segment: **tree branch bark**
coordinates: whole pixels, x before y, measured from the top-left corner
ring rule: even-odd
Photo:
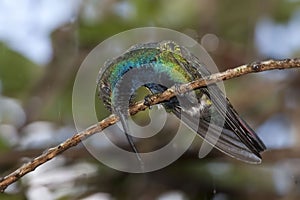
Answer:
[[[131,115],[133,115],[153,105],[166,101],[175,96],[189,91],[195,89],[209,85],[221,81],[230,79],[244,75],[249,73],[253,73],[277,69],[300,68],[300,58],[294,58],[296,59],[275,60],[271,60],[253,63],[244,65],[231,69],[229,69],[223,72],[214,74],[195,81],[177,86],[172,87],[160,94],[151,95],[147,100],[140,101],[130,107],[129,111]],[[6,176],[0,180],[0,191],[3,192],[11,184],[15,182],[22,177],[28,173],[35,170],[39,166],[55,157],[70,148],[79,144],[83,140],[88,137],[103,130],[108,127],[114,124],[119,120],[118,117],[112,114],[112,115],[92,126],[68,139],[60,144],[54,147],[49,149],[39,156],[33,159],[29,162],[23,165],[10,174]]]

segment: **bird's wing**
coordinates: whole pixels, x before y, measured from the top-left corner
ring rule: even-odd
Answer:
[[[251,163],[260,163],[261,159],[260,155],[252,152],[241,140],[234,132],[230,130],[208,122],[204,120],[200,119],[200,120],[190,115],[177,106],[174,108],[173,113],[185,124],[193,130],[207,142],[222,152],[230,156],[243,161]]]

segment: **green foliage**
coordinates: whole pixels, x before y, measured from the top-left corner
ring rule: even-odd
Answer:
[[[300,5],[299,1],[291,1],[287,2],[286,0],[276,0],[275,2],[274,0],[271,6],[273,7],[272,11],[273,19],[278,22],[285,23],[287,22],[294,13],[295,11],[300,9]]]
[[[8,146],[7,141],[0,137],[0,152],[4,151],[9,149],[9,144]],[[0,133],[1,135],[1,131]]]
[[[182,28],[182,24],[185,24],[186,27],[194,27],[198,25],[198,21],[194,19],[200,19],[198,11],[198,1],[196,0],[181,1],[181,0],[172,1],[171,5],[169,1],[158,1],[146,0],[142,1],[136,0],[132,0],[127,3],[133,7],[132,13],[124,18],[115,12],[109,12],[97,19],[93,19],[93,23],[87,23],[83,20],[80,21],[79,32],[79,37],[81,45],[92,45],[97,44],[113,35],[129,29],[147,26],[154,26],[170,28],[174,29],[178,29]]]
[[[247,42],[248,38],[251,37],[254,30],[254,26],[258,17],[257,13],[260,11],[256,9],[258,2],[254,0],[254,1],[225,0],[225,1],[220,2],[216,18],[217,26],[221,35],[226,39],[238,43],[243,43]]]
[[[12,194],[14,195],[10,194],[0,194],[0,196],[1,200],[26,200],[26,197],[22,194]]]
[[[2,86],[2,91],[5,95],[12,96],[16,96],[20,97],[21,95],[25,94],[35,81],[40,70],[38,66],[28,60],[20,55],[9,49],[4,45],[0,43],[0,79]]]

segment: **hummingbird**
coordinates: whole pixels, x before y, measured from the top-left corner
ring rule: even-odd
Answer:
[[[103,67],[100,71],[97,83],[99,91],[99,96],[103,101],[105,107],[119,117],[128,141],[132,149],[136,154],[139,160],[141,160],[137,150],[127,122],[129,116],[128,109],[131,104],[136,90],[142,86],[147,88],[151,94],[161,93],[172,86],[189,82],[207,76],[211,74],[205,65],[185,47],[179,45],[173,41],[163,41],[159,42],[153,42],[134,45],[118,57],[105,62]],[[172,113],[207,142],[222,152],[232,157],[245,162],[252,163],[260,163],[262,159],[260,153],[267,149],[255,132],[238,114],[228,99],[215,83],[189,92],[181,96],[174,97],[169,100],[162,103],[166,110]]]

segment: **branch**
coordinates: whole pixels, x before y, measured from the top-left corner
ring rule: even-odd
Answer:
[[[202,87],[218,82],[241,76],[250,73],[260,72],[265,71],[277,69],[300,68],[300,57],[295,59],[276,60],[271,60],[243,65],[232,69],[229,69],[223,72],[214,74],[195,81],[177,86],[173,86],[160,94],[151,95],[147,100],[140,101],[130,107],[129,111],[131,115],[133,115],[151,106],[168,100],[177,95]],[[15,182],[26,174],[35,170],[39,166],[55,157],[70,148],[79,144],[83,140],[88,137],[103,130],[108,127],[114,124],[119,120],[118,117],[112,114],[112,115],[92,126],[68,139],[60,144],[54,147],[49,149],[39,156],[33,159],[29,162],[23,165],[13,172],[0,180],[0,191],[3,192],[11,184]]]

